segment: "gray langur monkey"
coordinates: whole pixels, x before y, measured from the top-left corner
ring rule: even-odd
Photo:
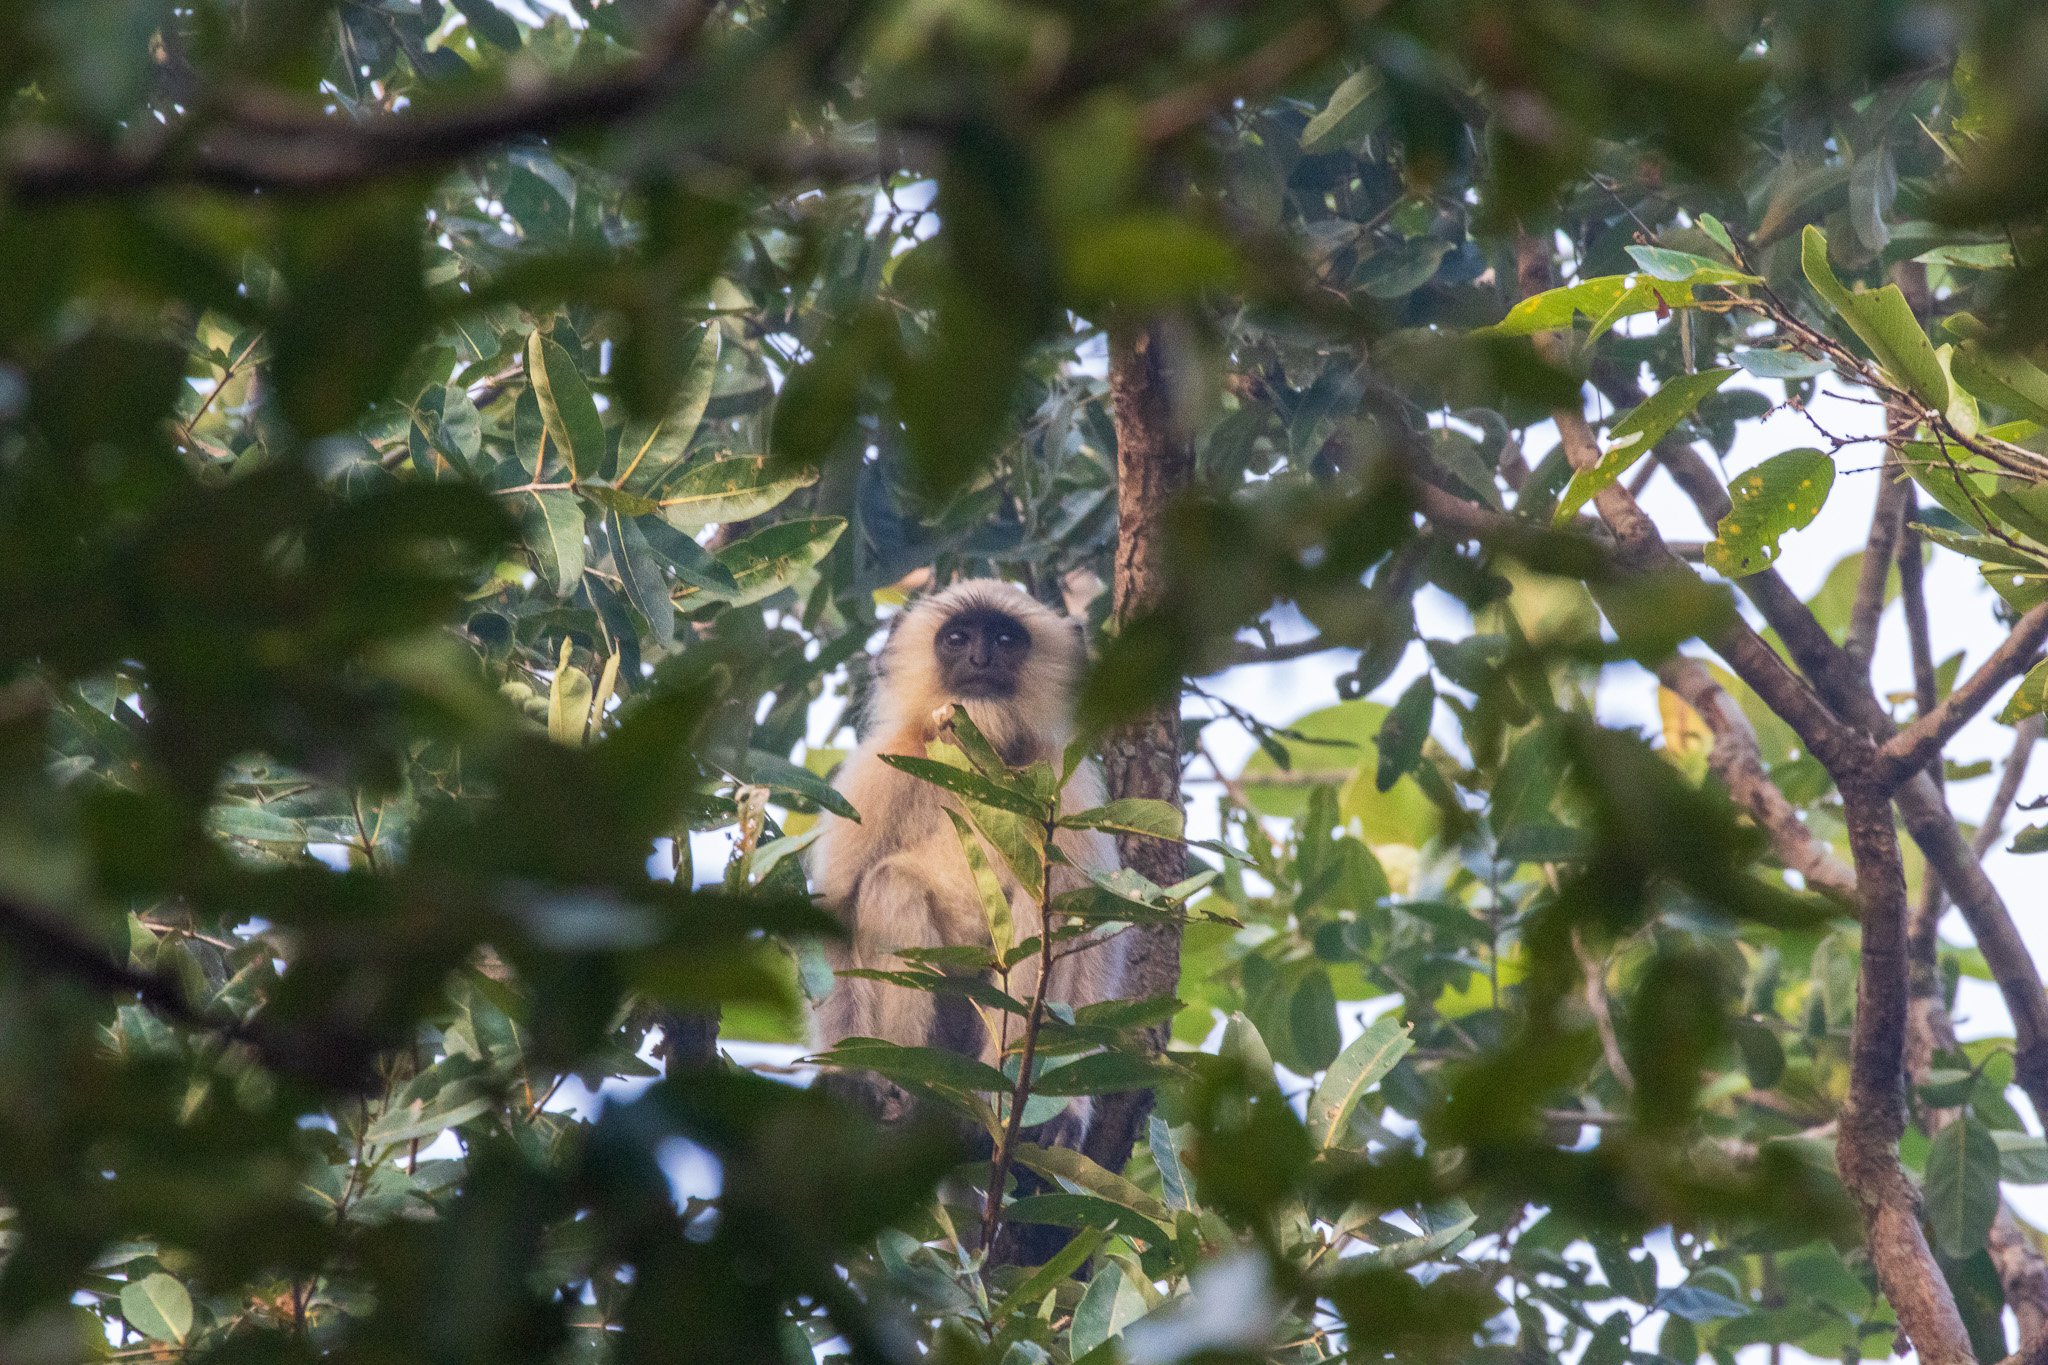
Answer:
[[[882,754],[922,757],[951,706],[961,706],[1005,761],[1015,766],[1048,761],[1057,771],[1073,732],[1072,699],[1085,648],[1077,626],[1003,581],[965,581],[921,600],[902,615],[881,652],[864,737],[833,783],[862,817],[857,823],[826,813],[810,857],[813,886],[849,934],[827,950],[834,968],[903,969],[897,949],[990,944],[985,910],[946,808],[950,795],[881,761]],[[906,988],[870,978],[842,977],[814,1013],[815,1042],[826,1049],[852,1036],[951,1049],[999,1066],[1001,1047],[965,996]],[[1047,997],[1077,1007],[1120,996],[1126,981],[1124,935],[1111,934],[1066,953],[1055,963]],[[1056,844],[1074,865],[1051,868],[1053,894],[1084,884],[1081,868],[1106,873],[1120,866],[1115,841],[1099,831],[1062,831]],[[902,1115],[909,1098],[886,1082],[835,1074],[826,1081],[889,1119]],[[1009,896],[1018,942],[1041,933],[1040,907],[993,854],[989,857]],[[1098,766],[1081,763],[1062,792],[1064,810],[1098,807],[1106,798]],[[1078,1146],[1091,1114],[1088,1099],[1078,1098],[1040,1131],[1039,1140]],[[1036,957],[1011,969],[1009,990],[1027,1001],[1036,989]]]

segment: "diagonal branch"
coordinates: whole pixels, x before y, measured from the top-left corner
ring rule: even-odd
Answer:
[[[1746,622],[1736,616],[1706,641],[1729,665],[1796,732],[1808,749],[1828,767],[1856,762],[1859,738]],[[1625,487],[1613,483],[1600,491],[1594,499],[1595,509],[1616,535],[1624,568],[1693,573],[1670,551],[1653,522]],[[1596,440],[1581,413],[1561,411],[1553,414],[1569,461],[1575,469],[1591,469],[1601,458]]]
[[[1886,740],[1879,752],[1882,780],[1894,784],[1923,768],[1940,753],[1952,736],[1982,709],[2004,685],[2031,668],[2048,636],[2048,603],[2040,604],[2024,615],[2001,644],[1978,669],[1935,708]]]
[[[1707,762],[1733,798],[1769,836],[1775,856],[1788,868],[1799,873],[1810,888],[1850,900],[1857,893],[1855,872],[1799,819],[1797,810],[1766,773],[1754,730],[1736,702],[1698,659],[1677,655],[1658,668],[1659,679],[1700,715],[1714,736]]]
[[[216,1036],[248,1047],[269,1070],[327,1088],[349,1085],[359,1080],[371,1049],[359,1040],[331,1032],[316,1037],[278,1029],[261,1018],[245,1020],[212,1011],[191,1003],[177,979],[164,973],[129,966],[51,911],[8,898],[0,898],[0,939],[23,958],[111,997],[133,999],[170,1023]]]
[[[1888,785],[1874,780],[1875,745],[1869,734],[1840,720],[1748,627],[1738,621],[1709,642],[1796,732],[1834,777],[1843,796],[1859,893],[1863,930],[1849,1092],[1840,1119],[1836,1156],[1843,1181],[1862,1214],[1866,1244],[1882,1288],[1919,1356],[1927,1365],[1961,1365],[1975,1360],[1959,1311],[1922,1230],[1917,1191],[1900,1164],[1897,1147],[1906,1122],[1902,1081],[1909,987],[1904,878]],[[1677,562],[1627,488],[1612,484],[1597,494],[1594,504],[1625,550],[1647,566]],[[1563,410],[1554,415],[1569,461],[1577,469],[1592,468],[1600,457],[1582,412]]]
[[[332,191],[447,163],[520,138],[551,136],[584,126],[616,122],[645,111],[683,87],[716,0],[685,0],[649,41],[646,54],[600,75],[551,84],[468,107],[350,119],[245,101],[208,126],[194,118],[176,122],[112,150],[81,140],[53,137],[20,148],[0,167],[0,187],[22,200],[65,198],[176,184],[232,190]]]

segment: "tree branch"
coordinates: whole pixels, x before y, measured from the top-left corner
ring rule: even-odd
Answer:
[[[1658,668],[1659,679],[1700,715],[1715,738],[1708,756],[1709,765],[1733,798],[1769,836],[1775,854],[1786,867],[1799,873],[1810,888],[1849,900],[1856,895],[1856,873],[1800,820],[1797,811],[1765,771],[1754,731],[1734,700],[1699,660],[1678,655]]]
[[[1164,603],[1167,589],[1162,548],[1167,511],[1194,480],[1194,449],[1172,408],[1160,330],[1120,321],[1110,327],[1109,378],[1112,418],[1117,438],[1118,512],[1112,607],[1115,621],[1126,624]],[[1108,790],[1113,798],[1144,797],[1183,807],[1180,715],[1177,701],[1139,718],[1110,737],[1103,750]],[[1128,929],[1126,993],[1133,998],[1173,994],[1179,983],[1179,926],[1167,923]],[[1100,1098],[1083,1144],[1083,1153],[1109,1170],[1122,1170],[1151,1105],[1150,1091],[1131,1091]],[[1127,835],[1119,840],[1123,861],[1162,886],[1184,879],[1187,853],[1178,842]],[[1153,1031],[1154,1047],[1165,1047],[1164,1028]]]
[[[1849,624],[1843,648],[1860,671],[1869,671],[1886,602],[1885,591],[1891,575],[1902,530],[1904,509],[1912,487],[1889,451],[1881,473],[1879,491],[1859,571],[1857,589],[1852,602]]]
[[[1235,645],[1228,662],[1233,666],[1261,665],[1290,661],[1334,649],[1355,647],[1339,641],[1332,641],[1319,633],[1306,639],[1265,645],[1240,642]]]
[[[1867,1249],[1884,1293],[1922,1362],[1928,1365],[1961,1365],[1975,1360],[1962,1320],[1922,1230],[1918,1194],[1899,1162],[1897,1148],[1905,1126],[1903,1075],[1909,977],[1905,933],[1906,899],[1903,872],[1888,790],[1883,784],[1845,774],[1841,785],[1852,853],[1860,877],[1862,935],[1855,1019],[1852,1032],[1849,1091],[1838,1122],[1837,1163],[1843,1181],[1863,1216]]]
[[[1706,641],[1729,665],[1797,733],[1804,744],[1829,768],[1853,761],[1849,746],[1857,737],[1792,669],[1738,616]],[[1637,569],[1692,572],[1669,551],[1655,525],[1625,488],[1615,483],[1598,492],[1593,505],[1617,537],[1623,566]],[[1598,463],[1601,452],[1582,414],[1563,409],[1553,414],[1569,461],[1575,469],[1589,469]]]
[[[178,980],[166,973],[136,968],[114,958],[102,947],[54,913],[12,899],[0,898],[0,937],[23,958],[108,995],[134,999],[170,1023],[214,1035],[249,1048],[268,1070],[328,1089],[349,1088],[362,1081],[373,1050],[365,1041],[336,1030],[323,1030],[317,1035],[281,1030],[259,1018],[245,1020],[205,1009],[190,1002]]]
[[[2043,716],[2037,714],[2025,718],[2015,728],[2015,739],[1998,786],[1971,843],[1971,852],[1980,859],[1997,843],[2006,818],[2015,802],[2029,764],[2031,755],[2043,732]]]
[[[2031,668],[2048,636],[2048,603],[2040,604],[2023,616],[2007,637],[1980,667],[1935,708],[1886,740],[1879,752],[1880,778],[1891,783],[1899,782],[1937,757],[1952,736],[1981,710],[2005,684]]]
[[[246,100],[207,125],[199,114],[112,149],[74,139],[50,137],[17,150],[0,174],[7,196],[28,201],[93,195],[173,184],[241,191],[333,191],[453,161],[519,138],[552,136],[585,125],[615,122],[645,111],[683,87],[716,0],[684,0],[649,40],[646,54],[598,76],[551,84],[474,106],[355,119],[327,116],[275,103]]]

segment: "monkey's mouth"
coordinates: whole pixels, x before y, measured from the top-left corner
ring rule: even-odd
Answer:
[[[1013,696],[1016,690],[1014,678],[1005,674],[992,673],[965,673],[955,676],[954,689],[963,700],[980,700],[1007,699]]]

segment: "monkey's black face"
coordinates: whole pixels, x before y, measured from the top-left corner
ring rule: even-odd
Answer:
[[[954,697],[969,700],[1009,698],[1017,693],[1020,672],[1032,647],[1030,634],[1021,622],[1004,612],[991,608],[976,608],[951,617],[939,628],[934,649],[944,685]]]

